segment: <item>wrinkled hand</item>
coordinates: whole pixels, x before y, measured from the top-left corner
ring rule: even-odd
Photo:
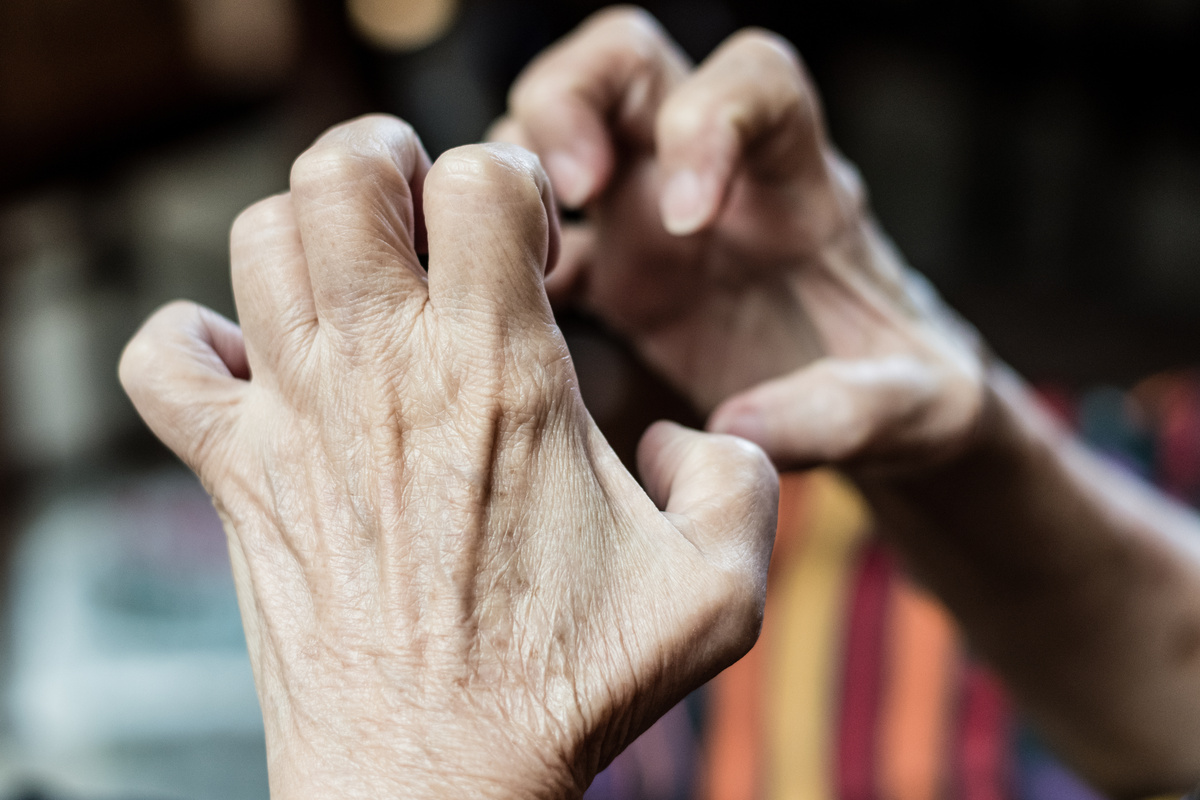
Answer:
[[[511,90],[509,115],[496,124],[492,136],[525,145],[540,155],[560,198],[584,210],[583,223],[564,226],[563,258],[546,283],[553,297],[577,303],[629,338],[641,355],[710,417],[709,428],[737,433],[760,443],[781,463],[841,462],[911,466],[937,460],[963,446],[983,413],[981,359],[972,333],[943,308],[923,280],[909,271],[870,220],[857,172],[828,144],[819,100],[792,46],[772,34],[751,29],[732,36],[695,70],[647,13],[621,8],[600,13],[529,66]]]
[[[762,452],[740,440],[657,424],[641,442],[640,463],[650,496],[623,469],[582,406],[570,357],[552,317],[541,280],[558,244],[548,183],[532,155],[505,144],[450,151],[432,167],[410,129],[392,118],[370,117],[331,130],[295,163],[290,194],[267,199],[243,213],[232,232],[233,282],[243,329],[194,304],[169,304],[148,321],[121,359],[121,379],[148,425],[200,475],[225,521],[247,637],[266,725],[272,797],[577,797],[599,769],[677,699],[744,653],[757,635],[776,504],[775,476]],[[428,276],[413,244],[428,239]]]

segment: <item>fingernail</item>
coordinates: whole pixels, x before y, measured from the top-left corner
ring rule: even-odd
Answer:
[[[569,208],[579,208],[586,201],[591,190],[591,180],[587,171],[576,157],[564,151],[555,151],[548,154],[544,160],[544,166],[550,178],[558,199],[561,204]]]
[[[760,413],[752,410],[743,410],[737,412],[725,419],[717,420],[717,424],[713,427],[713,431],[741,437],[761,445],[766,442],[767,434],[766,418]]]
[[[665,184],[661,200],[661,210],[665,227],[672,235],[683,236],[696,232],[707,219],[712,207],[711,189],[696,171],[689,169],[682,169],[671,176]]]

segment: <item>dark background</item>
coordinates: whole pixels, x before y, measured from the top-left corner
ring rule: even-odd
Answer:
[[[1109,382],[1124,385],[1160,369],[1194,363],[1200,286],[1200,110],[1194,83],[1200,51],[1197,7],[1181,0],[986,0],[969,4],[908,0],[818,0],[806,3],[697,1],[648,4],[694,58],[701,58],[732,31],[749,24],[772,28],[797,43],[825,97],[833,138],[865,174],[877,214],[907,255],[982,332],[996,350],[1030,378],[1077,387]],[[235,17],[228,28],[251,42],[222,66],[197,43],[197,7],[237,7],[227,0],[5,0],[0,9],[0,261],[9,316],[30,311],[29,293],[102,294],[116,318],[87,333],[93,360],[111,356],[145,311],[179,293],[233,313],[224,273],[223,231],[238,207],[286,185],[286,165],[324,126],[372,109],[398,113],[414,123],[432,153],[476,139],[503,107],[504,92],[524,63],[603,3],[523,0],[466,0],[448,33],[407,52],[375,46],[354,28],[339,0],[272,0],[275,17],[256,24],[285,32],[271,39]],[[103,457],[142,436],[135,426],[98,432],[80,455]],[[69,276],[32,276],[30,266],[69,238],[74,254]],[[10,476],[57,460],[36,454],[0,458]],[[110,382],[95,391],[115,429],[124,405]],[[3,417],[20,430],[25,398],[10,399]]]
[[[140,425],[115,383],[115,365],[121,347],[150,310],[173,297],[189,297],[233,316],[225,239],[234,214],[261,196],[285,189],[290,161],[325,127],[361,112],[386,110],[411,120],[432,153],[477,139],[502,108],[507,87],[526,61],[603,4],[552,0],[465,0],[447,31],[407,49],[381,46],[348,18],[342,0],[0,0],[0,460],[0,541],[7,550],[48,505],[172,462]],[[806,2],[649,2],[648,7],[697,60],[739,27],[759,24],[795,41],[824,96],[833,139],[863,171],[878,216],[909,258],[984,335],[998,353],[1031,379],[1076,390],[1107,383],[1123,387],[1160,370],[1194,366],[1200,357],[1200,110],[1198,5],[1180,0],[979,0],[967,4],[919,0],[813,0]],[[626,454],[647,422],[661,415],[691,415],[588,319],[562,318],[590,408]],[[0,743],[0,781],[5,780],[9,747]]]

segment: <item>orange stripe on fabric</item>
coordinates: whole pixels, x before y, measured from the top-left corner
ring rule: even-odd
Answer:
[[[948,615],[937,602],[905,581],[896,581],[892,599],[888,663],[882,704],[879,759],[880,797],[884,800],[937,800],[951,777],[947,761],[953,694],[959,676],[960,658],[956,634]]]
[[[806,512],[807,530],[795,559],[781,565],[775,576],[775,605],[767,619],[769,640],[765,716],[769,752],[765,796],[771,800],[833,800],[834,734],[846,599],[854,553],[868,526],[867,508],[860,495],[840,476],[827,470],[811,474]]]
[[[762,755],[762,691],[765,649],[761,640],[749,653],[718,676],[710,686],[710,718],[700,796],[706,800],[755,800],[759,795]]]
[[[770,625],[764,623],[763,635],[749,653],[714,679],[709,688],[710,706],[699,795],[704,800],[754,800],[761,797],[763,766],[766,754],[762,708]],[[806,525],[805,512],[809,481],[805,472],[781,475],[779,518],[771,569],[772,576],[785,569],[803,541]],[[766,613],[767,620],[773,616],[776,593],[769,587]]]

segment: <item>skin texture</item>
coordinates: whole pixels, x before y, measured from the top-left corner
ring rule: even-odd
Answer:
[[[493,137],[522,144],[540,155],[561,198],[582,210],[583,222],[564,226],[562,263],[546,283],[552,297],[598,315],[709,417],[707,428],[755,440],[780,466],[839,465],[865,490],[882,528],[918,574],[957,614],[977,650],[993,663],[1059,750],[1097,786],[1118,797],[1189,788],[1200,780],[1200,525],[1192,513],[1090,454],[1043,412],[1019,380],[989,356],[975,335],[905,263],[870,219],[859,177],[828,142],[816,93],[791,45],[762,30],[740,31],[694,69],[651,17],[635,8],[603,11],[531,64],[512,87],[508,114],[493,127]]]
[[[777,498],[777,477],[761,450],[743,440],[660,424],[647,431],[638,456],[647,491],[621,466],[581,403],[570,358],[543,290],[543,275],[560,246],[548,181],[530,153],[502,144],[452,150],[432,166],[410,128],[392,117],[368,117],[333,128],[295,162],[290,191],[244,211],[231,232],[233,283],[242,328],[190,303],[172,303],[155,314],[125,349],[120,379],[148,425],[201,476],[226,524],[248,645],[265,720],[272,797],[578,797],[599,769],[680,697],[743,654],[758,635]],[[416,243],[428,243],[428,275],[419,264]]]

